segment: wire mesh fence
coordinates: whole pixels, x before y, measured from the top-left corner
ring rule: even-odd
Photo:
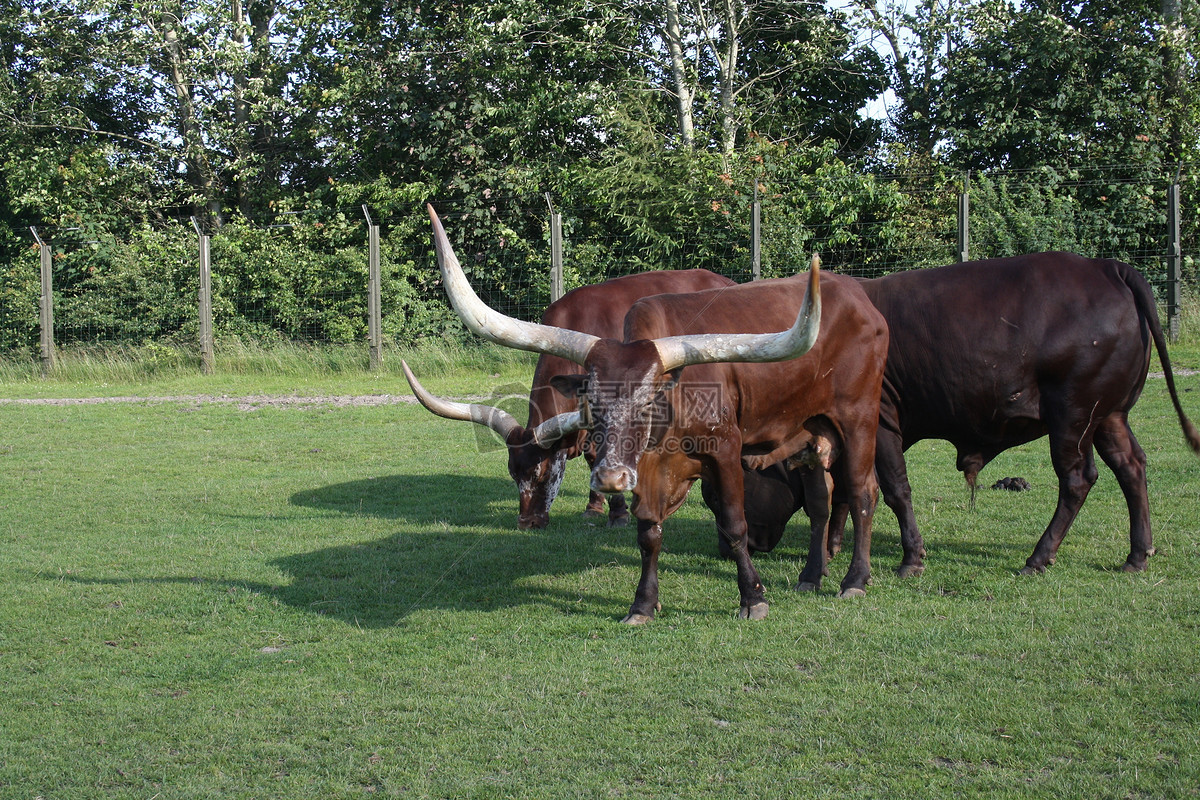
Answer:
[[[1149,278],[1164,304],[1180,282],[1195,283],[1196,225],[1179,225],[1179,212],[1196,193],[1196,181],[1181,175],[1151,175],[1112,168],[1090,172],[931,176],[924,182],[872,175],[815,185],[733,187],[688,218],[690,230],[626,218],[579,204],[551,210],[544,197],[476,207],[447,200],[437,207],[470,281],[487,304],[511,316],[536,320],[554,296],[552,212],[561,213],[562,290],[648,269],[706,268],[740,281],[793,274],[806,268],[811,253],[820,252],[824,269],[864,277],[979,258],[1058,249],[1129,261]],[[408,345],[424,339],[463,335],[443,296],[425,210],[417,208],[374,220],[360,208],[291,213],[265,223],[234,221],[210,232],[212,333],[216,340],[292,341],[369,346],[371,330],[371,223],[378,225],[378,343]],[[198,230],[181,222],[138,229],[122,242],[76,230],[33,231],[38,241],[22,258],[0,270],[0,351],[36,350],[78,344],[167,342],[192,347],[200,338]],[[52,306],[52,343],[47,346],[45,306]],[[42,281],[48,256],[50,289]],[[1172,190],[1182,198],[1172,207]]]

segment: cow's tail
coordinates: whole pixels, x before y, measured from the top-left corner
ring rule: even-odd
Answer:
[[[1200,434],[1182,409],[1175,385],[1172,367],[1170,361],[1156,303],[1151,288],[1143,275],[1131,266],[1122,262],[1117,262],[1122,279],[1132,292],[1139,315],[1148,327],[1159,355],[1169,393],[1188,444],[1194,452],[1200,453]]]

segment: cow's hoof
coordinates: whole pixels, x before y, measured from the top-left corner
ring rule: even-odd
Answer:
[[[743,619],[756,620],[765,619],[768,615],[769,604],[765,602],[760,602],[748,607],[744,606],[739,609],[739,618]]]
[[[820,582],[806,581],[800,580],[793,589],[799,592],[815,592],[820,590]]]
[[[1045,571],[1045,566],[1034,566],[1028,564],[1020,570],[1018,574],[1024,576],[1043,574]]]
[[[1156,553],[1155,548],[1149,548],[1144,554],[1138,557],[1131,553],[1122,567],[1122,571],[1132,573],[1141,572],[1146,570],[1148,566],[1148,559]]]
[[[622,624],[633,626],[637,626],[644,625],[650,622],[655,618],[651,615],[649,615],[634,613],[630,613],[621,620]]]
[[[837,596],[839,599],[843,599],[866,596],[866,591],[863,589],[858,587],[849,587],[840,591]]]
[[[902,564],[897,570],[898,577],[903,578],[915,577],[921,575],[925,570],[925,564],[905,565]]]
[[[581,515],[583,519],[597,519],[602,517],[605,515],[603,510],[588,508]]]
[[[610,517],[606,527],[613,528],[627,527],[629,520],[628,514],[616,517]]]

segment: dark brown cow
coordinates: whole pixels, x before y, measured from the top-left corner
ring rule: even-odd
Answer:
[[[842,596],[862,595],[868,582],[871,521],[878,487],[873,467],[879,393],[887,345],[887,326],[853,279],[818,274],[816,258],[809,275],[684,294],[658,295],[637,301],[626,317],[624,340],[604,339],[563,329],[518,322],[490,310],[471,292],[438,220],[431,210],[444,284],[458,314],[473,332],[509,347],[554,353],[584,366],[585,375],[565,376],[554,385],[581,400],[581,409],[560,419],[562,433],[589,427],[597,456],[591,475],[591,488],[604,492],[633,491],[643,572],[626,623],[637,624],[651,620],[659,606],[657,570],[663,521],[680,506],[695,479],[712,480],[722,501],[717,527],[729,541],[738,572],[741,617],[756,619],[766,616],[768,608],[761,583],[748,555],[743,505],[742,450],[759,466],[766,466],[798,451],[813,452],[805,467],[810,512],[828,519],[828,501],[820,502],[830,464],[850,499],[855,529],[854,559],[842,586]],[[825,527],[815,521],[809,560],[800,578],[802,588],[817,588],[824,568]]]
[[[891,326],[891,339],[882,397],[876,464],[884,499],[899,519],[904,553],[900,574],[916,574],[923,569],[924,546],[913,511],[903,451],[926,437],[949,440],[957,449],[957,462],[974,494],[978,472],[1002,451],[1048,434],[1051,460],[1060,483],[1057,510],[1021,572],[1036,574],[1055,562],[1057,550],[1098,475],[1093,448],[1114,473],[1126,499],[1130,517],[1130,552],[1123,569],[1141,572],[1153,552],[1144,454],[1128,424],[1128,414],[1143,390],[1153,345],[1157,348],[1170,396],[1189,446],[1200,453],[1200,436],[1181,408],[1153,295],[1144,277],[1128,264],[1108,259],[1090,259],[1068,253],[1052,252],[906,272],[863,282],[863,288]],[[775,475],[761,492],[783,496],[788,478]],[[764,512],[766,526],[776,525],[787,500]],[[790,477],[792,491],[802,492],[798,476]],[[830,541],[836,546],[839,526],[835,520]],[[762,482],[763,476],[749,475],[747,481]]]
[[[747,526],[747,543],[751,552],[769,552],[778,544],[790,519],[806,506],[801,471],[787,466],[787,462],[780,462],[762,469],[744,468],[744,501]],[[720,499],[709,482],[701,482],[702,496],[706,504],[714,513],[719,509]],[[732,553],[724,537],[718,536],[718,549],[722,558],[732,558]],[[835,513],[840,511],[840,506],[835,506]]]
[[[529,397],[527,425],[523,426],[511,415],[498,408],[474,404],[451,403],[434,397],[424,390],[405,364],[404,369],[415,394],[427,409],[446,418],[477,422],[494,430],[507,445],[509,473],[519,489],[519,528],[543,528],[548,524],[550,507],[557,494],[567,461],[584,452],[585,433],[579,432],[540,444],[533,434],[541,424],[577,407],[577,403],[551,388],[550,379],[555,375],[581,373],[582,367],[553,354],[542,354],[536,365]],[[574,289],[546,308],[541,324],[612,338],[621,336],[624,315],[637,299],[660,293],[679,293],[735,285],[732,280],[703,269],[643,273],[611,279],[603,283]],[[623,493],[609,494],[609,526],[624,525],[629,517]],[[603,495],[592,490],[584,516],[602,516],[604,506]]]

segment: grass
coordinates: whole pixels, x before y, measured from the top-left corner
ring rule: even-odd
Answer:
[[[479,380],[498,384],[529,381],[537,356],[487,344],[462,345],[449,341],[430,346],[385,347],[382,370],[369,370],[367,349],[360,345],[269,343],[226,339],[216,350],[214,375],[201,375],[199,354],[190,349],[155,343],[143,345],[103,344],[60,348],[55,367],[43,377],[40,362],[24,351],[0,358],[0,397],[145,396],[152,391],[162,397],[178,394],[286,394],[325,393],[352,394],[411,393],[400,367],[403,358],[433,391],[465,393],[479,389]]]
[[[1186,451],[1160,379],[1152,379],[1132,421],[1149,458],[1157,554],[1143,575],[1118,572],[1128,548],[1126,511],[1114,478],[1105,469],[1053,566],[1043,577],[1015,576],[1054,509],[1055,487],[1043,440],[1005,454],[983,472],[981,483],[1019,474],[1034,487],[1027,493],[980,491],[974,512],[945,442],[921,442],[910,451],[910,472],[929,553],[924,576],[898,580],[898,526],[885,508],[877,515],[873,588],[859,601],[833,598],[849,554],[839,555],[822,593],[793,594],[806,527],[795,520],[778,551],[756,558],[773,606],[765,622],[739,622],[733,567],[715,558],[715,529],[696,492],[666,525],[661,617],[643,629],[621,627],[639,572],[632,531],[591,527],[577,516],[585,501],[584,467],[573,461],[547,531],[517,531],[515,495],[501,453],[481,452],[471,426],[436,419],[414,406],[257,408],[180,401],[74,406],[0,404],[0,798],[661,797],[1195,797],[1200,786],[1200,495],[1200,460]],[[382,378],[354,369],[292,377],[263,372],[116,384],[110,377],[5,384],[4,396],[87,394],[106,381],[115,393],[149,396],[302,386],[306,392],[405,391],[389,366]],[[481,395],[522,372],[518,365],[482,361],[436,381]],[[1200,375],[1179,378],[1187,410],[1200,417]],[[1178,366],[1200,365],[1200,348],[1172,351]]]

